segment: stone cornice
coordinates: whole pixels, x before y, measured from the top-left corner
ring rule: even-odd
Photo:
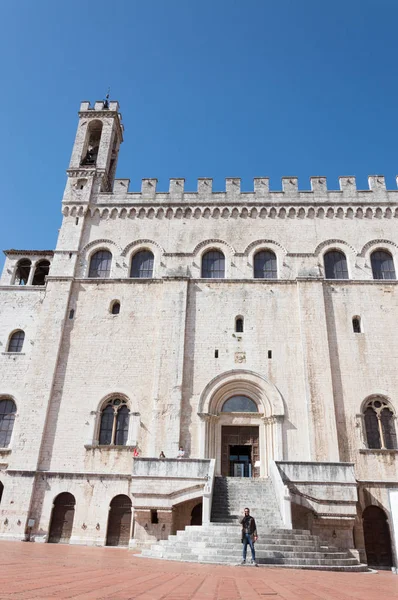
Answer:
[[[24,255],[49,256],[53,256],[54,252],[53,250],[26,250],[10,249],[8,250],[4,250],[3,253],[7,256],[20,255]]]
[[[265,219],[316,219],[334,218],[347,219],[383,219],[398,218],[398,204],[382,203],[353,203],[349,204],[335,203],[320,204],[306,203],[294,204],[288,203],[282,204],[260,203],[239,203],[233,202],[212,204],[203,202],[189,203],[174,202],[164,203],[148,202],[104,204],[90,204],[73,201],[69,203],[65,202],[62,212],[66,216],[77,216],[85,214],[92,217],[97,216],[103,219],[113,218],[184,219],[210,218],[215,219],[252,219],[256,218]]]

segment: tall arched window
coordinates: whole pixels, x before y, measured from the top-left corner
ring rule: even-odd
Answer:
[[[112,315],[118,315],[120,312],[120,308],[121,306],[119,301],[117,300],[116,300],[111,303],[110,311]]]
[[[369,400],[364,407],[364,418],[367,444],[368,448],[377,449],[397,449],[397,439],[395,425],[395,416],[389,403],[382,398],[377,397]]]
[[[395,280],[396,278],[395,270],[392,255],[386,251],[382,251],[378,250],[371,254],[371,263],[373,275],[373,279]]]
[[[336,250],[332,250],[324,254],[325,279],[348,279],[348,273],[346,257],[344,253]]]
[[[223,253],[219,251],[215,250],[210,250],[203,255],[202,260],[202,278],[225,278],[225,258]]]
[[[16,268],[15,279],[14,281],[15,285],[27,285],[29,278],[30,271],[31,267],[31,261],[28,259],[21,259],[18,263]]]
[[[109,278],[110,274],[111,265],[112,259],[112,255],[110,251],[104,250],[99,250],[91,257],[89,271],[89,278]]]
[[[268,251],[260,251],[255,254],[254,259],[254,278],[277,279],[277,259],[275,254],[271,251],[267,250]]]
[[[125,400],[118,398],[113,398],[106,403],[102,410],[99,435],[99,445],[127,445],[129,422],[129,410]]]
[[[236,317],[235,322],[235,332],[239,333],[243,333],[244,329],[244,321],[243,317]]]
[[[232,396],[232,397],[225,401],[222,407],[221,412],[249,412],[256,413],[258,412],[258,408],[254,401],[247,397],[242,395]]]
[[[4,448],[8,447],[10,442],[14,423],[16,410],[16,406],[13,400],[9,399],[2,399],[0,402],[0,448]]]
[[[353,331],[355,333],[361,333],[361,320],[359,316],[355,316],[357,317],[353,317],[352,321]]]
[[[17,353],[22,352],[23,345],[24,343],[25,335],[24,331],[20,330],[16,330],[11,336],[9,340],[7,351],[9,352],[13,352]]]
[[[45,285],[46,277],[49,273],[50,263],[48,260],[42,260],[36,264],[35,270],[33,278],[32,285],[42,286]]]
[[[143,250],[138,252],[134,255],[132,259],[130,277],[135,278],[153,278],[154,257],[153,253],[148,250]]]

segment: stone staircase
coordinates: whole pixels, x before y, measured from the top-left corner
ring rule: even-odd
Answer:
[[[237,521],[240,517],[244,508],[248,506],[256,521],[259,539],[255,546],[257,564],[290,568],[345,571],[367,571],[367,566],[361,564],[346,551],[340,551],[335,547],[323,545],[319,538],[306,530],[295,530],[283,529],[282,522],[271,481],[267,479],[229,478],[216,477],[211,518],[212,522],[201,526],[188,526],[183,530],[178,532],[142,551],[142,556],[162,559],[208,563],[240,564],[242,553],[241,528]],[[252,558],[248,547],[248,559]]]

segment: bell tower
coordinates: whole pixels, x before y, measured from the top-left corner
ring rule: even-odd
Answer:
[[[92,192],[112,192],[117,164],[119,148],[123,140],[123,127],[119,110],[119,105],[117,101],[109,101],[107,97],[106,101],[97,101],[92,109],[89,102],[82,102],[80,106],[78,126],[69,167],[67,171],[68,180],[65,192],[64,200],[69,199],[74,192],[89,188],[85,190],[89,195],[83,194],[89,202],[93,197]]]

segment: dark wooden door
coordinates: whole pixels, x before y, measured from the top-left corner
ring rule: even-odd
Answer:
[[[111,503],[109,512],[106,545],[109,546],[128,546],[129,544],[131,527],[132,504],[130,498],[124,495],[114,497]]]
[[[244,446],[249,445],[251,446],[252,468],[252,475],[259,478],[260,470],[258,467],[254,467],[256,461],[259,461],[259,426],[222,426],[222,439],[221,462],[221,470],[223,476],[230,476],[229,468],[230,446]]]
[[[388,567],[392,566],[392,553],[389,527],[386,514],[382,509],[376,506],[368,506],[363,513],[363,525],[366,553],[369,566],[384,566]]]
[[[48,541],[50,543],[69,543],[72,532],[75,508],[75,497],[71,494],[66,492],[58,495],[54,502]]]

